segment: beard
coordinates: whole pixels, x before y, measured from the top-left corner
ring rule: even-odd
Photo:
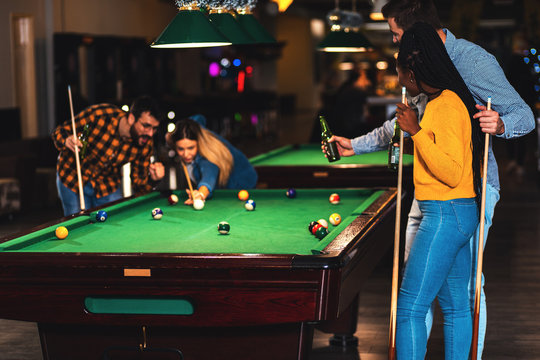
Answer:
[[[136,132],[135,127],[133,124],[130,129],[130,135],[133,141],[136,145],[136,146],[143,147],[151,140],[151,137],[146,135],[140,135]]]

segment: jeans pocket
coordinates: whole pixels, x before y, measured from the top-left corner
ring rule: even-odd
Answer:
[[[462,235],[468,239],[473,235],[478,225],[479,221],[479,217],[477,205],[474,199],[458,199],[454,200],[451,200],[450,203],[455,216],[457,225],[457,229]]]

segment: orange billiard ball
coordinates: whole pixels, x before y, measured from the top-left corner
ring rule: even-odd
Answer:
[[[242,201],[247,201],[249,199],[249,195],[248,191],[244,190],[242,190],[238,192],[238,199]]]
[[[55,231],[55,234],[58,239],[64,239],[68,236],[68,232],[67,228],[63,226],[59,226]]]

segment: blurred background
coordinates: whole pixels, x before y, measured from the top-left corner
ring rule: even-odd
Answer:
[[[246,0],[254,17],[271,38],[267,41],[218,47],[170,49],[149,47],[179,11],[176,5],[188,3],[208,6],[213,1],[133,0],[5,0],[0,3],[0,42],[5,45],[0,60],[0,178],[15,178],[19,180],[21,207],[26,208],[57,203],[54,175],[56,152],[48,136],[55,126],[70,118],[67,86],[72,85],[75,113],[88,105],[105,102],[126,106],[138,95],[148,94],[156,98],[169,116],[156,140],[161,143],[168,123],[196,113],[206,115],[209,128],[223,135],[250,156],[291,143],[319,142],[317,114],[325,114],[334,133],[354,137],[377,127],[390,116],[399,95],[394,58],[397,50],[385,21],[375,15],[386,1],[373,0]],[[540,14],[536,0],[457,0],[452,2],[435,0],[443,24],[458,36],[474,41],[496,56],[511,81],[535,111],[540,100],[540,57],[536,50],[540,43]],[[358,52],[320,52],[321,45],[335,24],[353,28],[367,39],[367,45]],[[501,151],[516,161],[507,165],[524,176],[524,157],[537,158],[537,132],[522,141],[512,142]],[[220,5],[243,4],[238,0],[223,0]]]

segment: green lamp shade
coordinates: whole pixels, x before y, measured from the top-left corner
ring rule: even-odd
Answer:
[[[154,48],[185,48],[208,47],[222,46],[231,45],[231,42],[212,25],[205,15],[200,10],[180,10],[173,20],[169,24],[154,42],[150,46]]]
[[[235,19],[232,14],[228,13],[209,13],[209,18],[212,24],[231,41],[233,45],[248,44],[252,44],[256,42],[254,38],[247,34],[246,32]]]
[[[331,31],[318,45],[316,50],[328,52],[363,52],[374,49],[372,45],[366,37],[362,33],[355,31],[345,31],[342,30],[338,31]]]
[[[276,43],[275,39],[255,18],[252,14],[240,14],[236,17],[238,22],[242,27],[251,37],[255,39],[254,43],[262,44],[263,43]]]

